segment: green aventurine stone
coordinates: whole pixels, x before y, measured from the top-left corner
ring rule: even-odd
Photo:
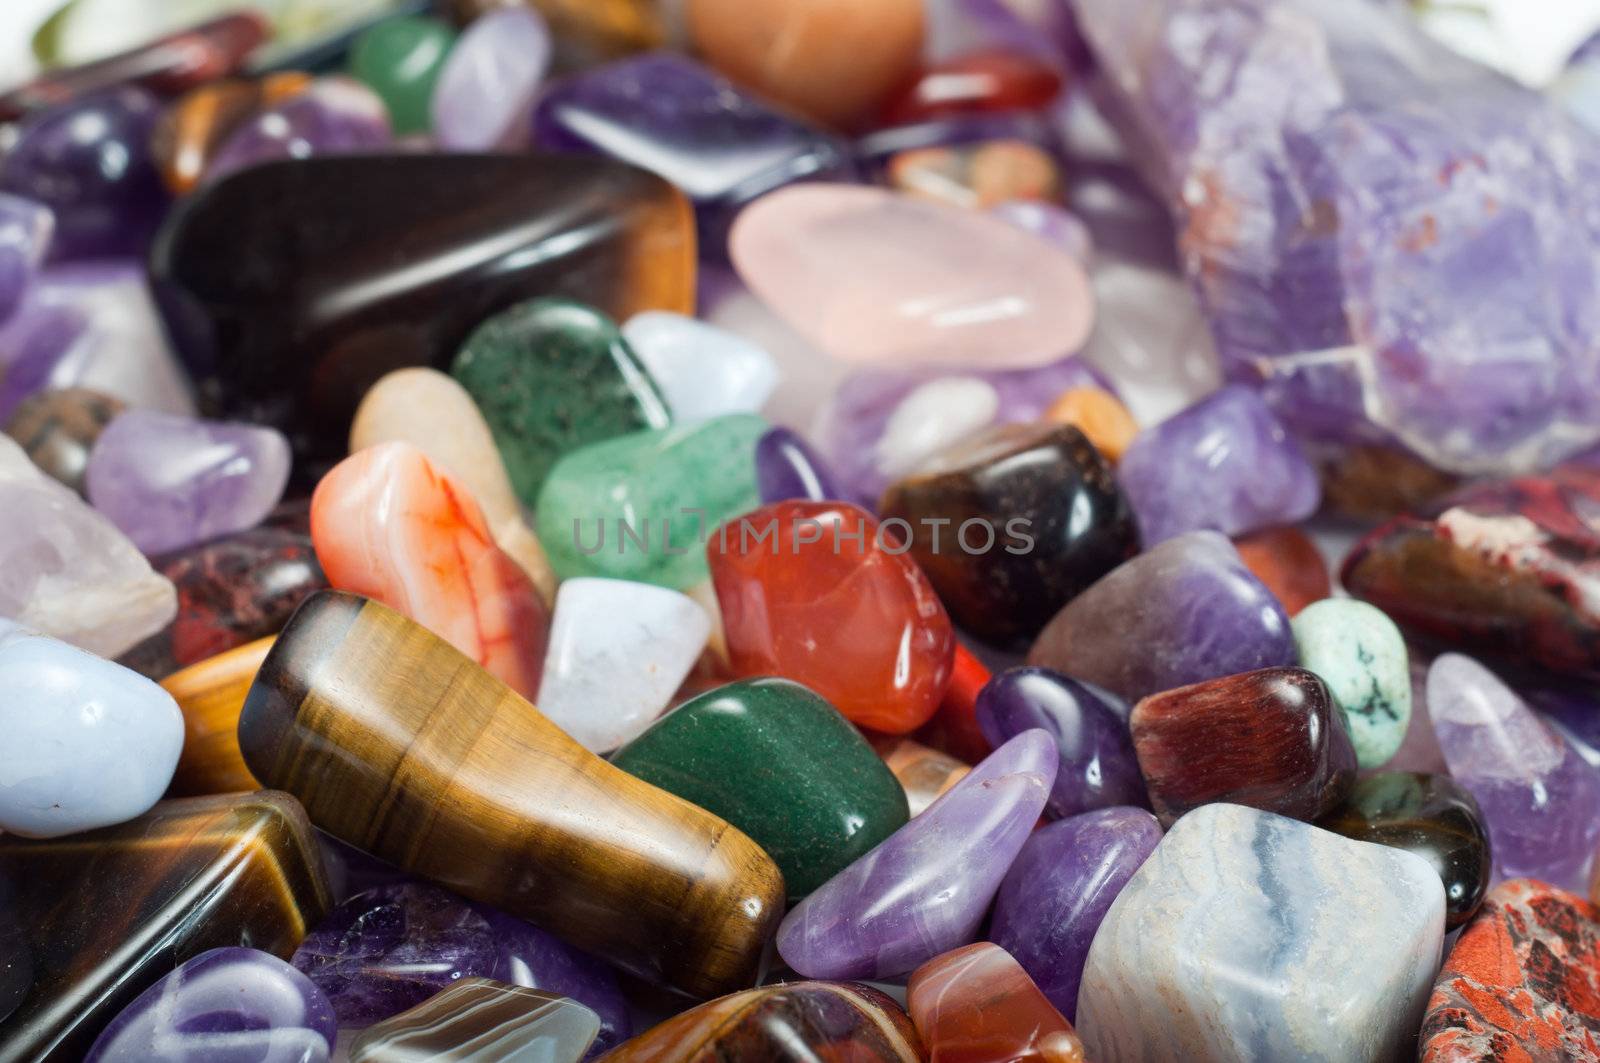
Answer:
[[[785,679],[763,678],[736,682],[702,694],[673,711],[611,757],[615,766],[720,816],[754,839],[780,866],[792,899],[807,895],[904,825],[910,816],[904,791],[861,734],[827,701],[804,686]]]
[[[557,460],[570,451],[642,429],[667,427],[671,420],[664,397],[613,321],[593,307],[562,299],[538,299],[518,304],[484,322],[466,341],[453,362],[451,374],[468,390],[486,418],[520,500],[530,508],[536,504],[542,484]]]
[[[558,577],[593,576],[640,581],[682,590],[709,578],[704,544],[724,521],[759,507],[754,454],[756,443],[769,426],[760,416],[739,413],[688,426],[632,433],[578,449],[560,459],[547,478],[537,503],[537,529]]]
[[[350,73],[375,91],[385,101],[395,134],[425,133],[430,128],[430,105],[435,84],[456,38],[454,30],[442,21],[427,17],[397,16],[376,23],[360,35],[352,46],[350,56]]]
[[[1363,769],[1380,767],[1398,752],[1407,730],[1412,710],[1412,690],[1407,648],[1399,629],[1381,610],[1355,599],[1328,599],[1308,605],[1290,621],[1301,666],[1323,679],[1343,712],[1359,764]]]

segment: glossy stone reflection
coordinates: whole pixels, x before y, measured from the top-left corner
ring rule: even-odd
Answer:
[[[902,521],[911,556],[926,573],[958,626],[986,641],[1002,645],[1031,640],[1068,601],[1139,551],[1139,539],[1133,512],[1106,462],[1078,430],[1065,426],[999,425],[933,455],[912,475],[890,486],[878,509],[884,521]]]
[[[1491,880],[1490,839],[1480,810],[1471,793],[1447,776],[1387,771],[1360,779],[1344,802],[1318,820],[1316,825],[1356,840],[1374,842],[1411,852],[1428,861],[1437,870],[1446,891],[1446,926],[1453,929],[1467,922],[1477,911]]]
[[[311,157],[379,153],[391,147],[393,140],[391,125],[384,103],[370,88],[349,78],[336,76],[319,78],[300,91],[292,93],[241,122],[217,147],[206,167],[204,180],[215,183],[234,173],[274,161],[306,159]]]
[[[350,1063],[416,1063],[422,1059],[443,1063],[496,1063],[500,1060],[525,1058],[543,1063],[576,1063],[588,1055],[601,1023],[593,1011],[570,999],[485,978],[471,977],[459,980],[417,1006],[364,1030],[350,1045]]]
[[[908,1011],[933,1059],[958,1063],[996,1063],[1000,1060],[1084,1063],[1082,1046],[1069,1023],[1004,949],[989,943],[976,943],[944,954],[924,964],[911,974],[907,985]]]
[[[838,485],[822,459],[802,437],[790,429],[780,426],[768,430],[757,443],[756,460],[758,485],[762,504],[793,500],[820,501],[842,498]]]
[[[160,685],[175,699],[183,716],[183,746],[169,792],[176,796],[223,794],[259,789],[260,784],[243,760],[237,739],[238,723],[246,697],[274,641],[271,636],[237,647],[163,677]]]
[[[5,424],[5,431],[22,446],[31,461],[43,471],[80,494],[84,494],[84,479],[92,447],[110,421],[127,408],[122,401],[87,388],[66,388],[38,392],[18,404]]]
[[[625,166],[600,160],[534,156],[421,155],[316,159],[258,167],[200,191],[175,213],[154,250],[151,269],[176,344],[210,398],[230,414],[283,427],[302,456],[342,457],[345,428],[365,390],[393,368],[448,364],[472,329],[494,313],[536,295],[578,298],[622,319],[646,308],[686,311],[692,307],[694,244],[687,203],[662,180]],[[251,270],[233,268],[240,247],[250,248]]]
[[[152,154],[167,186],[176,195],[192,191],[208,171],[217,152],[232,134],[262,111],[272,107],[305,90],[311,83],[311,75],[298,72],[283,72],[260,78],[216,81],[195,88],[168,107],[152,132]]]

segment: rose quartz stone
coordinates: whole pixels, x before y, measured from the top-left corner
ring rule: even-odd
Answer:
[[[957,364],[999,368],[1036,368],[1079,350],[1087,340],[1094,320],[1093,297],[1083,268],[1070,254],[997,218],[939,203],[918,200],[870,187],[814,184],[786,187],[755,202],[740,215],[731,233],[730,251],[741,278],[772,310],[818,347],[844,362],[878,364]]]

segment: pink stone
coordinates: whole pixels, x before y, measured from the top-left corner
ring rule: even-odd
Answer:
[[[871,187],[814,184],[786,187],[755,202],[740,215],[730,237],[730,253],[743,281],[781,317],[824,351],[847,363],[980,365],[989,369],[1038,367],[1075,352],[1087,341],[1094,319],[1093,299],[1083,268],[1069,253],[1000,219],[940,203],[914,199]]]

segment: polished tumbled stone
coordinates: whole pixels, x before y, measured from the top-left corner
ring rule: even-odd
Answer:
[[[1354,599],[1329,599],[1307,606],[1290,621],[1301,666],[1317,674],[1326,683],[1344,717],[1361,768],[1374,768],[1385,764],[1399,749],[1410,721],[1412,705],[1410,671],[1406,642],[1397,627],[1381,610]]]
[[[685,315],[661,311],[647,311],[628,320],[622,327],[622,335],[661,390],[675,424],[690,424],[729,414],[759,412],[779,383],[779,368],[770,354],[745,338]]]
[[[485,978],[471,976],[457,982],[413,1008],[364,1030],[350,1045],[350,1063],[497,1063],[523,1059],[531,1063],[576,1063],[585,1057],[601,1025],[596,1013],[570,999]]]
[[[1302,823],[1235,805],[1213,804],[1194,811],[1177,823],[1117,898],[1095,936],[1085,968],[1077,1018],[1088,1056],[1099,1063],[1130,1061],[1312,1060],[1333,1063],[1398,1059],[1411,1053],[1442,949],[1445,901],[1439,878],[1424,859],[1386,847],[1351,841]]]

